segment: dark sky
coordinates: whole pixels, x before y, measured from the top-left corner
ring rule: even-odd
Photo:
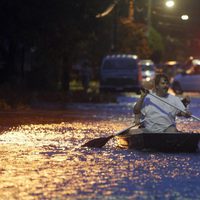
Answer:
[[[173,0],[175,1],[175,5],[174,8],[170,9],[166,9],[167,12],[173,15],[175,15],[179,16],[183,14],[185,14],[189,15],[190,19],[190,21],[194,22],[198,22],[199,23],[200,19],[199,21],[200,11],[200,1],[198,0]]]
[[[152,10],[154,10],[155,8],[156,14],[153,14],[154,20],[155,23],[158,28],[164,32],[169,31],[173,32],[175,30],[176,34],[181,36],[183,34],[191,35],[196,37],[200,32],[200,0],[174,0],[175,4],[176,5],[172,8],[168,8],[164,6],[165,1],[163,0],[152,0],[153,6],[152,5]],[[181,15],[184,15],[182,14],[186,14],[189,16],[189,20],[185,21],[181,20]]]

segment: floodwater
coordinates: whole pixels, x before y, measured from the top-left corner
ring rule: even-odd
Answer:
[[[130,125],[132,121],[132,115],[131,106],[127,103],[120,103],[118,104],[94,105],[87,104],[83,105],[74,104],[62,111],[43,111],[39,110],[22,112],[0,113],[1,120],[0,151],[0,199],[66,199],[73,200],[106,199],[104,200],[123,199],[149,199],[200,199],[200,153],[155,153],[126,150],[119,149],[116,144],[116,140],[112,139],[101,149],[91,149],[80,146],[88,141],[97,137],[106,136],[110,135],[119,131]],[[179,129],[200,133],[200,124],[193,119],[177,119]],[[191,109],[194,115],[200,117],[199,113],[200,100],[196,99],[191,105]]]

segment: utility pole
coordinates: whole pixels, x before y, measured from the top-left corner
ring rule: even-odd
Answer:
[[[149,36],[151,25],[151,19],[152,5],[152,0],[148,0],[148,4],[147,17],[147,36]]]
[[[129,19],[132,23],[134,20],[134,0],[129,0]]]
[[[113,18],[112,29],[111,44],[111,51],[114,53],[117,49],[117,31],[118,15],[118,8],[116,4],[114,11],[113,9]]]

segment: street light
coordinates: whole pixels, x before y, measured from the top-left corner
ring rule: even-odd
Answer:
[[[113,17],[112,32],[111,45],[111,49],[112,51],[116,49],[117,33],[117,13],[118,15],[117,7],[120,0],[115,0],[111,5],[107,7],[105,11],[101,13],[98,13],[96,16],[96,18],[100,18],[104,17],[108,15],[113,11]]]
[[[165,3],[165,5],[169,8],[175,7],[174,6],[175,4],[173,0],[167,0]]]
[[[151,19],[152,5],[152,0],[148,0],[148,4],[147,17],[147,28],[149,33],[149,29],[151,25]],[[172,0],[166,0],[165,2],[165,6],[168,8],[173,8],[175,4],[176,3]]]
[[[147,35],[149,35],[149,31],[151,26],[151,19],[152,5],[152,0],[148,0],[148,4],[147,19]],[[168,8],[170,8],[174,7],[175,3],[173,0],[166,0],[165,2],[165,6]]]
[[[187,20],[189,19],[189,16],[185,14],[181,16],[181,19],[186,21]]]

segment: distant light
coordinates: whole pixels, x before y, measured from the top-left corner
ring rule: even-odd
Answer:
[[[193,56],[190,56],[189,58],[190,60],[194,59]]]
[[[148,70],[146,70],[145,73],[146,76],[150,76],[151,74],[152,73]]]
[[[192,62],[193,65],[200,65],[200,60],[198,59],[194,59]]]
[[[152,79],[150,77],[146,77],[146,81],[148,82]]]
[[[137,55],[133,55],[133,58],[136,59],[139,57]]]
[[[165,3],[165,5],[169,8],[175,7],[174,6],[175,4],[173,0],[167,0]]]
[[[182,15],[181,18],[183,20],[188,20],[189,18],[189,16],[187,15]]]
[[[150,62],[147,62],[146,65],[149,66],[150,66]]]
[[[168,65],[174,65],[178,64],[177,61],[169,61],[165,63]]]

